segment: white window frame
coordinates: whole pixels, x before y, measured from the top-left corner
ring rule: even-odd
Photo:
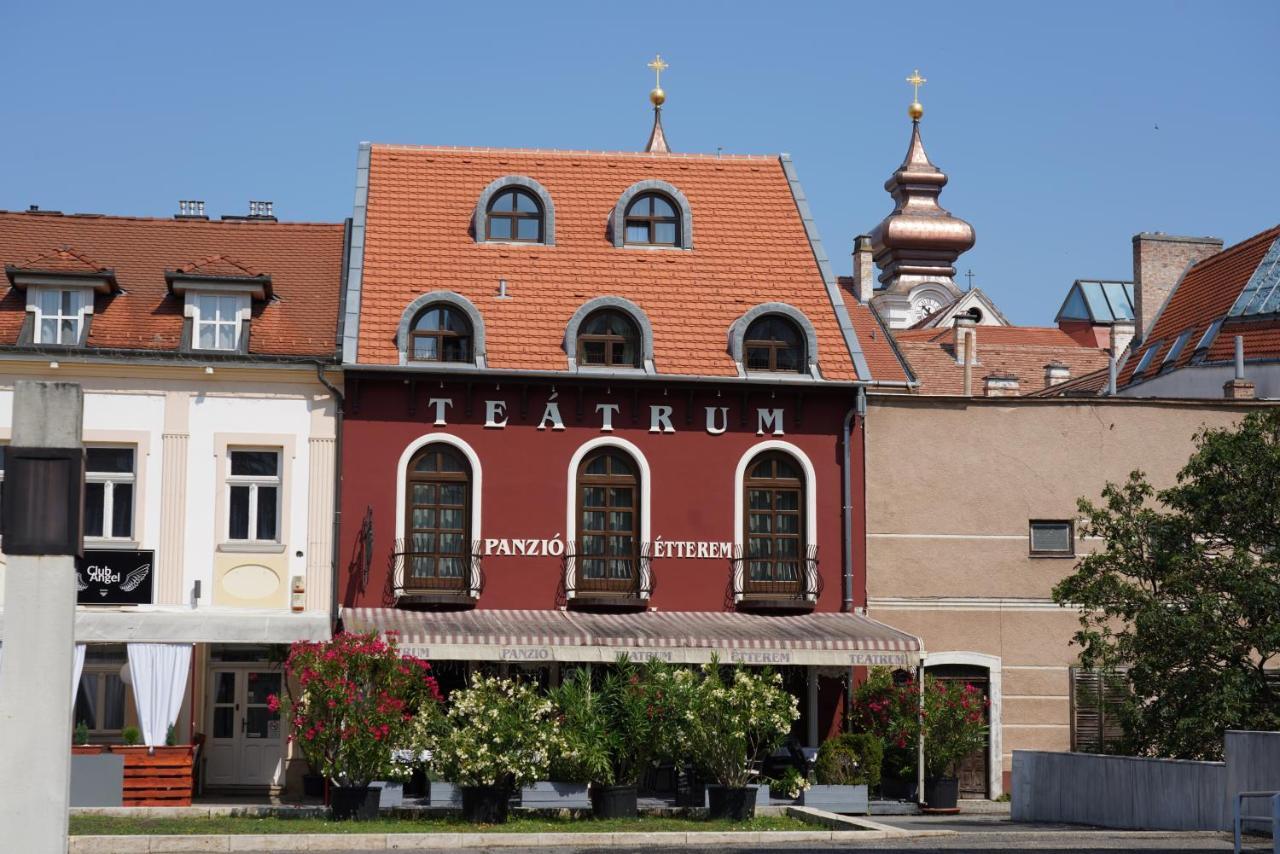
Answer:
[[[129,450],[133,457],[132,471],[128,473],[98,473],[89,471],[86,457],[85,484],[104,484],[103,497],[103,533],[99,535],[86,535],[86,539],[95,542],[109,542],[116,543],[135,542],[134,534],[136,522],[138,489],[137,484],[138,446],[126,444],[104,444],[94,443],[86,447],[86,451],[90,449],[108,449]],[[130,513],[130,528],[128,536],[113,536],[115,505],[114,493],[116,485],[132,485]]]
[[[188,290],[185,295],[184,315],[192,319],[190,349],[208,352],[237,352],[240,348],[243,323],[250,318],[250,299],[248,295],[234,293]],[[206,319],[203,315],[200,304],[201,299],[225,300],[232,301],[234,305],[234,312],[231,318],[213,319]],[[213,327],[215,344],[218,339],[218,327],[231,326],[233,331],[233,342],[230,348],[200,346],[200,334],[202,327]]]
[[[33,328],[32,341],[36,344],[75,346],[80,344],[84,336],[85,316],[93,313],[93,290],[87,287],[41,286],[28,285],[26,310],[33,315]],[[70,319],[75,321],[75,335],[73,341],[44,340],[42,334],[43,321],[47,319],[65,320]],[[63,293],[69,293],[73,296],[75,305],[70,314],[62,314],[60,309],[58,314],[45,314],[41,305],[42,297],[48,294],[56,294],[60,305]]]
[[[97,695],[91,705],[94,711],[94,727],[89,728],[89,733],[111,737],[121,734],[128,718],[129,698],[129,686],[122,683],[123,694],[122,711],[122,726],[118,728],[101,728],[96,725],[101,723],[105,712],[106,677],[114,676],[120,679],[121,665],[112,663],[86,664],[82,672],[82,680],[85,675],[93,675],[98,677],[96,688]],[[76,688],[77,693],[73,700],[73,725],[74,727],[75,706],[79,693],[83,688],[82,683],[77,683]]]
[[[284,488],[282,471],[284,463],[284,449],[278,446],[229,446],[226,455],[226,491],[225,506],[226,516],[224,542],[230,544],[280,544],[283,526],[282,507]],[[276,476],[254,475],[232,475],[232,458],[238,452],[273,452],[277,459],[277,472]],[[276,487],[276,529],[274,537],[267,539],[258,538],[258,491],[261,486]],[[231,535],[231,504],[234,487],[249,487],[248,530],[249,538],[233,539]]]

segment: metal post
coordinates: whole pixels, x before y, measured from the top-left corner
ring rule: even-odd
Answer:
[[[807,722],[806,741],[808,747],[819,747],[818,708],[818,682],[816,666],[806,666],[806,699],[809,715]]]
[[[924,805],[925,771],[925,736],[924,732],[925,674],[925,665],[922,658],[917,668],[917,687],[919,691],[919,704],[918,711],[919,733],[917,749],[917,804]]]
[[[1234,336],[1234,366],[1235,368],[1234,379],[1241,380],[1245,379],[1244,368],[1244,343],[1242,334]]]
[[[75,608],[76,604],[75,559],[71,554],[46,555],[14,554],[7,556],[5,583],[4,657],[0,670],[0,828],[4,828],[4,849],[16,852],[67,852],[67,841],[72,729],[72,685]],[[83,390],[76,384],[21,381],[15,387],[11,443],[13,447],[81,449]]]

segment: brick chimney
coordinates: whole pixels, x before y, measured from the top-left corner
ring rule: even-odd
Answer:
[[[1020,395],[1020,386],[1018,378],[1014,375],[1006,373],[993,373],[984,377],[984,394],[988,397],[1014,397]]]
[[[1135,337],[1140,342],[1144,341],[1156,316],[1173,287],[1191,265],[1223,250],[1223,241],[1218,238],[1168,235],[1160,232],[1139,233],[1132,238],[1135,298]]]
[[[856,237],[854,243],[852,275],[853,281],[853,293],[856,299],[864,305],[869,303],[874,293],[875,279],[872,245],[871,238],[865,234]]]
[[[1135,336],[1136,325],[1134,321],[1117,319],[1111,324],[1109,345],[1108,349],[1111,354],[1118,358]]]
[[[1062,362],[1056,360],[1044,365],[1044,384],[1046,388],[1065,382],[1070,379],[1070,370],[1069,366]]]

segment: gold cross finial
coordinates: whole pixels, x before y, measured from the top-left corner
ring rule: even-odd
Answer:
[[[652,62],[647,64],[647,67],[655,72],[655,88],[661,88],[660,77],[662,72],[670,66],[662,59],[659,53]]]
[[[927,80],[919,75],[919,69],[916,69],[911,76],[907,77],[905,81],[913,86],[913,101],[918,101],[918,92],[921,85],[925,84]]]

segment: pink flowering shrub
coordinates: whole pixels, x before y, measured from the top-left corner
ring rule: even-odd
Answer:
[[[394,774],[392,752],[413,743],[415,717],[439,715],[439,689],[426,661],[398,654],[394,635],[382,640],[374,634],[341,633],[328,642],[294,642],[285,665],[286,679],[295,680],[299,690],[293,698],[272,695],[267,700],[272,711],[281,710],[291,737],[313,768],[339,786],[361,786]]]

